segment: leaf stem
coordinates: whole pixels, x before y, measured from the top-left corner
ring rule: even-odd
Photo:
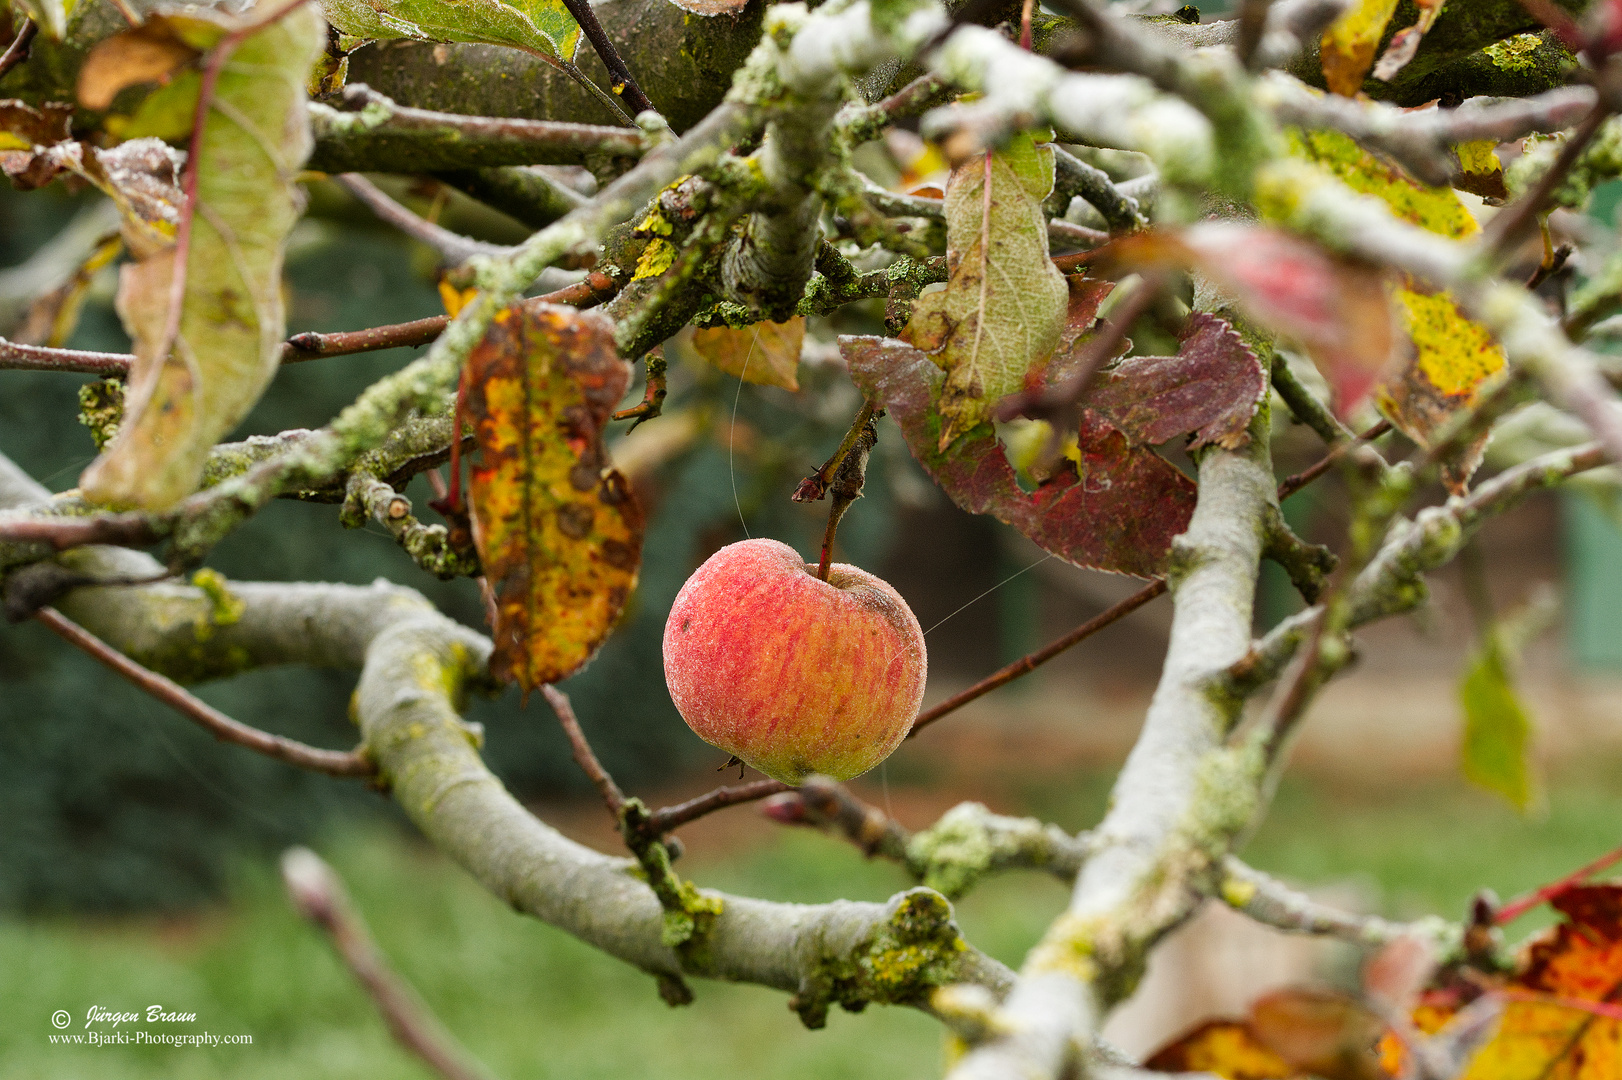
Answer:
[[[563,0],[601,60],[613,81],[614,92],[619,93],[630,106],[633,117],[647,111],[658,111],[636,82],[628,67],[599,21],[588,0]]]

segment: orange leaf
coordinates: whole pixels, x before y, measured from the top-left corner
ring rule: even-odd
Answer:
[[[799,315],[783,323],[763,322],[739,329],[723,326],[695,329],[691,343],[696,352],[722,371],[751,383],[781,387],[791,391],[798,391],[797,367],[805,334],[805,319]]]
[[[1171,1073],[1200,1072],[1212,1073],[1227,1080],[1294,1080],[1302,1075],[1282,1058],[1256,1040],[1245,1023],[1237,1021],[1215,1020],[1201,1025],[1159,1050],[1145,1062],[1145,1069]]]
[[[1386,1080],[1386,1072],[1380,1065],[1375,1046],[1385,1026],[1357,1001],[1340,993],[1292,987],[1267,994],[1252,1003],[1250,1029],[1257,1041],[1303,1072],[1330,1080]]]
[[[643,516],[624,477],[610,466],[602,443],[602,429],[629,383],[629,369],[616,354],[612,322],[600,314],[551,305],[528,305],[500,312],[466,366],[466,413],[474,427],[480,458],[469,474],[474,540],[497,601],[491,675],[529,689],[567,677],[590,659],[615,624],[637,579],[643,535]]]
[[[1514,994],[1492,1039],[1473,1058],[1460,1080],[1517,1080],[1522,1077],[1544,1080],[1611,1080],[1622,1075],[1622,1019],[1598,1015],[1581,1007],[1585,1003],[1615,1006],[1622,997],[1622,885],[1576,887],[1552,902],[1567,919],[1530,942],[1512,988],[1545,996],[1543,1000],[1529,1000],[1521,993]]]

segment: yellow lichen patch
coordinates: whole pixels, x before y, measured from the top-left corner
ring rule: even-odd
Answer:
[[[1373,195],[1384,201],[1394,214],[1429,231],[1455,239],[1467,237],[1479,231],[1479,226],[1453,190],[1445,187],[1432,188],[1424,186],[1362,148],[1346,135],[1332,131],[1289,132],[1293,152],[1325,167],[1348,186],[1361,193]]]
[[[1486,46],[1483,51],[1498,69],[1505,72],[1530,72],[1536,70],[1539,52],[1544,44],[1537,33],[1523,33]]]
[[[1454,147],[1462,171],[1475,174],[1488,174],[1501,171],[1502,165],[1496,153],[1497,142],[1487,139],[1461,143]]]
[[[669,241],[662,239],[653,239],[644,249],[639,259],[632,280],[638,280],[660,276],[675,262],[676,249]]]
[[[1026,970],[1033,973],[1056,972],[1067,974],[1080,981],[1090,983],[1098,976],[1098,966],[1095,956],[1094,941],[1097,927],[1096,920],[1065,914],[1055,921],[1043,939],[1033,950],[1027,960]]]
[[[1223,900],[1231,906],[1241,909],[1253,899],[1257,891],[1256,885],[1250,882],[1228,877],[1222,882],[1221,891]]]

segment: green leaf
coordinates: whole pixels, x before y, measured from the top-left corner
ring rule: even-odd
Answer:
[[[1054,172],[1052,149],[1023,132],[1005,150],[975,158],[952,171],[945,199],[950,277],[944,290],[920,296],[902,339],[927,353],[948,373],[939,402],[941,449],[986,420],[1000,399],[1023,389],[1027,375],[1055,351],[1065,323],[1069,291],[1064,277],[1050,260],[1042,203],[1052,189]]]
[[[464,42],[502,45],[572,61],[580,40],[581,32],[562,0],[461,0],[455,3],[436,0],[320,0],[328,21],[342,32],[365,39],[410,39],[438,42]]]
[[[138,261],[122,266],[116,307],[135,344],[126,419],[114,441],[80,479],[85,496],[95,503],[155,510],[170,507],[198,487],[209,448],[242,420],[275,372],[285,328],[281,276],[284,244],[303,207],[303,197],[294,180],[311,148],[304,89],[307,73],[327,41],[321,15],[305,6],[245,38],[225,63],[197,146],[197,191],[177,335],[166,350],[177,248],[126,205],[125,234]],[[264,3],[239,18],[185,16],[184,40],[203,41],[263,17],[271,8]]]
[[[75,0],[13,0],[15,8],[31,18],[47,36],[56,41],[62,41],[66,34],[67,21],[75,6]]]
[[[1534,722],[1515,688],[1512,667],[1525,644],[1552,621],[1557,605],[1552,592],[1544,592],[1493,626],[1466,669],[1457,693],[1466,719],[1462,747],[1462,767],[1467,780],[1500,795],[1524,813],[1539,802],[1539,785],[1531,756]]]

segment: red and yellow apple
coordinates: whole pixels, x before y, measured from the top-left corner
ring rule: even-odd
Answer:
[[[683,586],[673,605],[663,637],[663,665],[672,700],[690,727],[704,740],[771,777],[794,785],[815,772],[843,781],[875,767],[901,744],[918,712],[927,673],[925,643],[917,619],[895,589],[877,577],[847,564],[832,564],[826,583],[787,544],[756,538],[727,546],[708,559]]]

